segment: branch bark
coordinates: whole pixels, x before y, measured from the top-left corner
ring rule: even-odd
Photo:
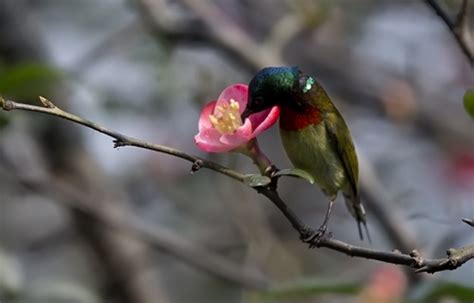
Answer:
[[[426,5],[430,7],[441,19],[446,25],[452,34],[460,48],[467,58],[472,66],[474,66],[474,51],[469,47],[468,43],[465,38],[465,19],[467,14],[467,10],[468,0],[463,0],[461,7],[457,15],[456,20],[452,20],[445,10],[443,10],[436,0],[425,0]]]
[[[474,219],[463,218],[462,221],[472,227],[474,227]]]
[[[0,97],[0,107],[6,111],[19,110],[33,111],[58,117],[74,122],[114,138],[115,147],[124,146],[133,146],[171,155],[188,161],[192,163],[192,171],[197,171],[202,168],[206,168],[227,176],[244,183],[245,175],[226,167],[169,147],[150,143],[136,139],[106,128],[98,124],[67,112],[57,107],[50,101],[43,97],[40,97],[43,107],[6,100]],[[450,248],[447,252],[447,258],[425,259],[415,250],[408,254],[397,251],[388,252],[355,246],[332,238],[328,236],[323,238],[317,243],[315,247],[325,247],[351,256],[376,260],[394,264],[404,265],[416,269],[416,272],[425,272],[432,273],[445,270],[454,270],[474,258],[474,245],[464,247],[456,249]],[[203,269],[218,272],[222,276],[222,268],[212,262],[203,266],[203,264],[196,264],[196,260],[202,260],[200,251],[195,251],[191,255],[182,253],[180,249],[169,250],[170,242],[164,245],[159,241],[166,237],[156,237],[156,233],[151,230],[141,227],[139,219],[132,223],[126,222],[109,222],[107,217],[97,216],[98,219],[116,227],[127,226],[133,226],[135,232],[145,239],[176,256],[188,262],[192,259],[194,264]],[[302,239],[315,232],[295,214],[279,196],[274,183],[267,187],[253,187],[256,191],[264,195],[276,205],[299,234]],[[225,277],[229,277],[233,271],[228,268],[224,268]],[[180,243],[179,247],[183,245],[187,243]]]

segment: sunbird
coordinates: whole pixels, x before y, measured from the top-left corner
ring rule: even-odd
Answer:
[[[315,182],[329,199],[329,203],[323,223],[317,232],[302,240],[309,243],[318,242],[325,234],[332,207],[339,191],[343,193],[348,210],[357,221],[360,238],[364,239],[360,225],[364,225],[367,236],[371,240],[366,225],[366,213],[360,199],[358,184],[358,160],[349,130],[343,118],[323,88],[312,76],[306,75],[296,67],[266,67],[259,71],[249,83],[248,102],[246,107],[241,115],[242,121],[250,115],[276,105],[280,107],[280,133],[283,145],[288,157],[295,168],[305,171],[312,176]]]

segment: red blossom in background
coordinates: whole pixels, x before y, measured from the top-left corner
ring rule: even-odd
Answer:
[[[451,182],[461,186],[470,187],[474,186],[474,153],[471,151],[461,151],[451,155],[448,163],[447,174],[447,182]]]
[[[378,267],[372,275],[367,286],[363,290],[360,295],[357,302],[360,303],[401,303],[407,287],[407,279],[404,273],[398,266],[392,265],[383,265]]]
[[[280,109],[276,106],[264,111],[250,115],[245,121],[241,120],[240,116],[246,107],[248,94],[248,86],[243,84],[234,84],[224,89],[216,101],[212,101],[205,106],[201,112],[199,122],[199,132],[195,137],[195,142],[198,148],[206,152],[228,152],[240,147],[245,144],[270,127],[278,120]]]

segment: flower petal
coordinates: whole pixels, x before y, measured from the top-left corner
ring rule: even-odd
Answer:
[[[200,114],[198,126],[200,132],[204,129],[213,127],[209,119],[209,114],[210,116],[213,112],[217,102],[216,103],[216,100],[208,103],[202,110]]]
[[[252,133],[252,126],[250,120],[246,119],[245,123],[240,127],[233,133],[231,134],[224,135],[220,138],[220,142],[227,145],[232,145],[234,149],[235,148],[239,146],[253,138]]]
[[[221,143],[220,140],[221,135],[216,129],[212,128],[206,128],[201,131],[194,137],[197,147],[203,151],[208,152],[225,152],[230,150],[233,148]]]
[[[248,118],[251,122],[254,130],[255,129],[267,118],[267,117],[271,110],[270,107],[269,109],[259,112],[251,114]]]
[[[270,109],[266,110],[261,113],[259,113],[252,115],[247,119],[245,120],[249,120],[252,121],[252,126],[253,130],[252,137],[255,137],[270,127],[274,124],[275,124],[278,119],[280,113],[280,109],[278,106],[274,106]]]
[[[209,118],[210,114],[215,114],[216,107],[222,104],[228,106],[232,99],[239,103],[239,112],[242,113],[247,105],[248,91],[248,86],[244,84],[234,84],[224,89],[216,101],[209,102],[201,111],[199,121],[199,132],[195,137],[195,142],[198,148],[206,152],[225,152],[233,150],[239,147],[270,127],[277,121],[281,109],[276,106],[270,109],[252,115],[244,121],[244,124],[238,128],[235,132],[231,134],[223,135],[213,126]]]
[[[239,111],[241,114],[244,110],[247,104],[248,92],[248,87],[247,85],[238,83],[233,85],[229,86],[222,91],[217,100],[217,104],[215,105],[219,105],[224,102],[229,103],[231,99],[233,99],[237,102],[239,103]]]

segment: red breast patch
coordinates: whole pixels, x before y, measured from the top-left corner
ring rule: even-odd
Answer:
[[[298,111],[288,106],[282,106],[281,110],[280,121],[280,128],[286,131],[295,131],[303,129],[310,125],[318,125],[321,121],[321,115],[320,110],[316,107],[309,105],[303,110]]]

